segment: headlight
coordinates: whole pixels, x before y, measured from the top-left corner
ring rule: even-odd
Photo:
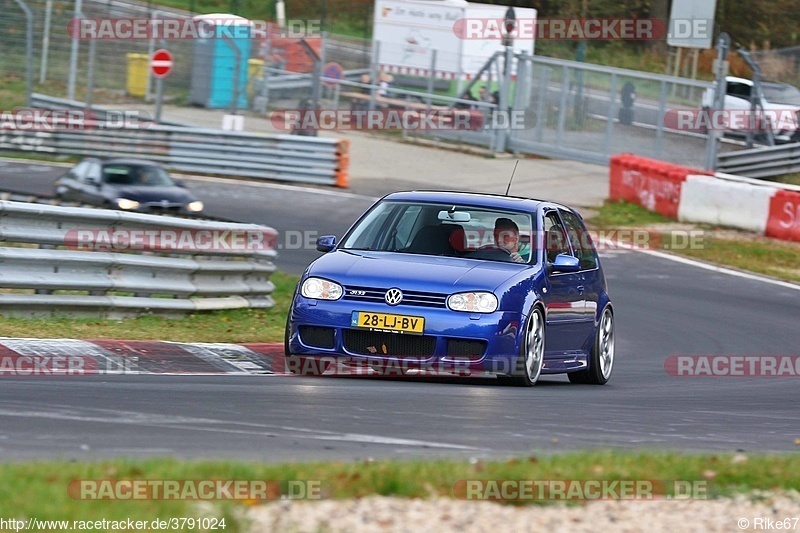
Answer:
[[[203,210],[204,206],[203,202],[199,201],[196,201],[192,202],[187,205],[187,209],[192,212],[199,212]]]
[[[303,282],[301,289],[302,296],[312,299],[333,300],[337,300],[342,296],[343,292],[342,286],[334,282],[320,278],[310,277]]]
[[[454,294],[448,297],[447,304],[450,309],[456,311],[483,313],[491,313],[497,310],[498,306],[498,300],[494,294],[487,292],[469,292]]]
[[[135,209],[139,207],[140,203],[136,201],[123,198],[121,198],[116,201],[119,208],[125,210],[130,210]]]

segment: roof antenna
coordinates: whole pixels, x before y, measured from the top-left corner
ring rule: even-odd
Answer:
[[[518,162],[519,164],[519,159],[517,159],[515,163],[515,165],[508,183],[507,189],[504,196],[508,196],[515,172],[517,168]]]

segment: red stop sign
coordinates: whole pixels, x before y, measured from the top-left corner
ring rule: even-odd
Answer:
[[[158,78],[162,78],[168,76],[173,66],[173,59],[171,53],[167,50],[161,49],[154,52],[151,58],[150,65],[152,74]]]

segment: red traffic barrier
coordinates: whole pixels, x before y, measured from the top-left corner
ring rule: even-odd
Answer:
[[[649,210],[658,212],[665,216],[672,218],[677,218],[680,200],[682,184],[690,174],[703,174],[710,175],[710,172],[627,154],[621,154],[612,157],[610,161],[610,173],[609,196],[612,201],[619,201],[623,200],[643,206]]]

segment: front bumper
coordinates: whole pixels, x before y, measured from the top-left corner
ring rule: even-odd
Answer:
[[[498,311],[488,314],[458,312],[443,308],[398,305],[394,307],[370,302],[308,300],[298,295],[290,312],[289,351],[294,355],[331,357],[349,362],[380,366],[390,366],[397,364],[405,368],[452,370],[456,371],[509,373],[516,362],[520,338],[519,325],[525,317],[519,312]],[[420,316],[425,318],[423,336],[395,333],[381,333],[351,326],[351,318],[354,311]],[[323,342],[316,342],[322,335],[309,339],[308,328],[329,328],[333,334]],[[482,350],[474,349],[482,343]],[[471,346],[469,350],[463,350],[463,346]]]

